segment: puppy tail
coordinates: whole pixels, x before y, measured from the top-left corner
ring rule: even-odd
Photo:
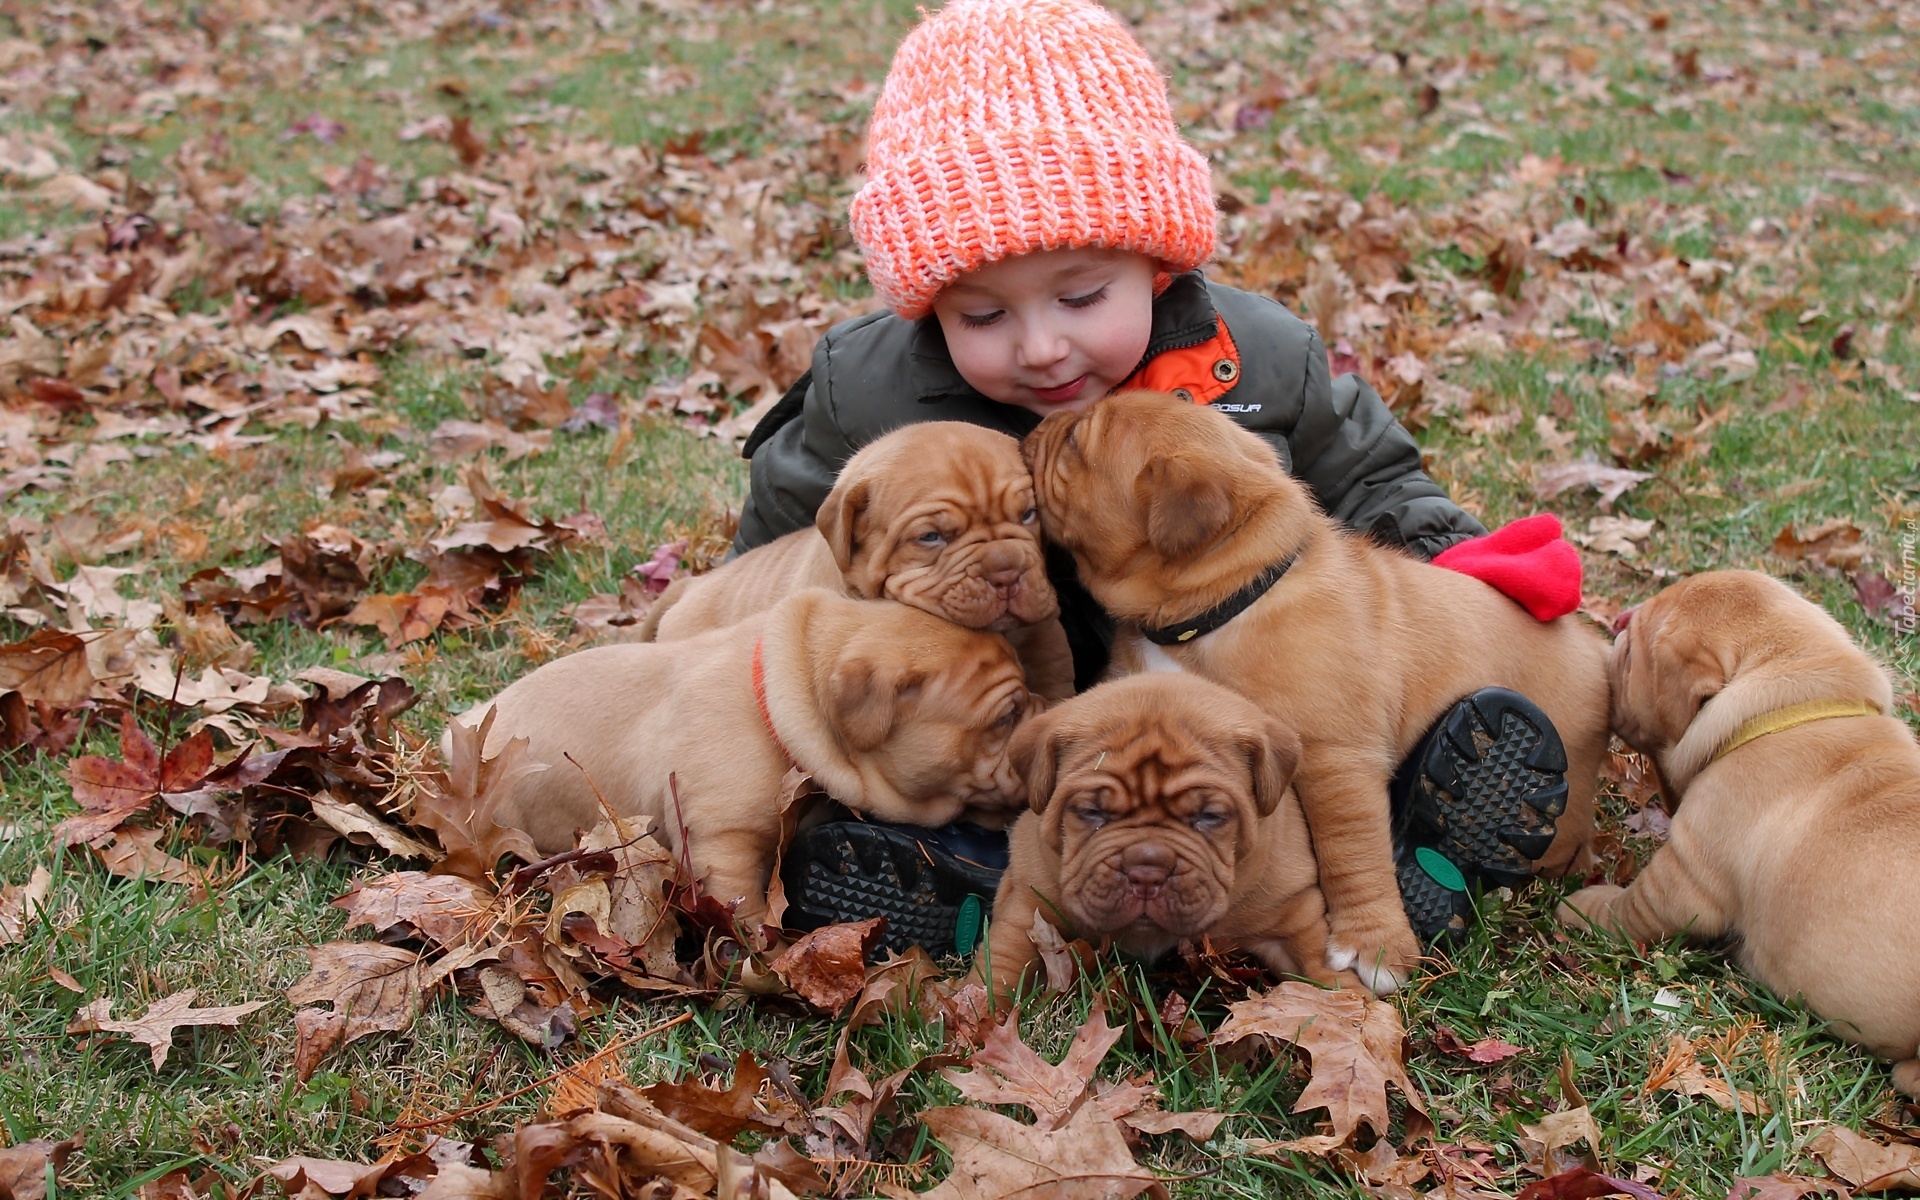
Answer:
[[[655,641],[660,624],[668,611],[684,594],[690,577],[681,577],[672,581],[667,588],[647,609],[641,619],[625,637],[619,640],[629,642],[651,643]]]
[[[1893,1083],[1896,1089],[1915,1100],[1920,1100],[1920,1055],[1894,1064],[1892,1070]]]

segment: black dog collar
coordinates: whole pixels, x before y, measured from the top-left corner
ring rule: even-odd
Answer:
[[[1184,622],[1143,630],[1144,636],[1158,646],[1183,644],[1219,628],[1235,618],[1261,598],[1290,569],[1297,557],[1297,552],[1285,557],[1268,568],[1254,580],[1220,604]]]

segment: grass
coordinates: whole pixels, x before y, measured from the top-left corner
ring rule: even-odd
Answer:
[[[1628,214],[1637,233],[1683,259],[1737,264],[1738,332],[1755,346],[1750,379],[1660,377],[1649,409],[1680,429],[1725,408],[1699,453],[1656,460],[1614,513],[1657,522],[1636,559],[1588,554],[1590,595],[1631,604],[1674,575],[1727,566],[1785,572],[1917,688],[1920,646],[1861,608],[1849,579],[1783,563],[1769,549],[1785,526],[1844,516],[1861,527],[1870,567],[1896,580],[1920,512],[1913,402],[1832,349],[1841,328],[1920,387],[1920,341],[1912,333],[1920,103],[1911,94],[1914,28],[1906,14],[1853,2],[1807,10],[1719,4],[1668,12],[1643,5],[1344,7],[1233,0],[1210,11],[1123,3],[1174,82],[1175,108],[1227,187],[1254,204],[1311,191],[1369,199],[1439,229],[1403,267],[1472,285],[1488,263],[1442,235],[1530,154],[1566,169],[1523,197],[1551,225]],[[55,81],[42,104],[0,108],[0,134],[55,134],[79,169],[116,158],[134,185],[163,190],[183,149],[208,150],[257,184],[240,213],[267,226],[366,157],[388,173],[366,204],[396,209],[466,169],[451,145],[399,131],[432,115],[465,116],[490,146],[564,133],[671,153],[696,174],[854,138],[892,48],[914,17],[906,0],[656,6],[637,16],[457,12],[432,28],[372,14],[207,30],[207,9],[148,4],[145,32],[226,81],[120,134],[140,90],[181,75],[134,35],[15,15],[2,33],[53,47],[91,36],[103,43],[89,87]],[[157,1073],[141,1046],[63,1033],[83,1002],[109,996],[122,1018],[185,986],[205,1005],[270,999],[307,970],[302,948],[342,935],[345,917],[326,902],[382,863],[352,851],[320,861],[267,858],[203,901],[50,850],[49,829],[73,808],[60,759],[0,757],[0,882],[19,884],[40,864],[56,876],[50,907],[20,942],[0,949],[0,1122],[9,1141],[90,1132],[61,1179],[61,1195],[125,1196],[174,1167],[213,1171],[232,1191],[285,1154],[367,1159],[405,1124],[502,1097],[685,1006],[616,996],[556,1058],[533,1050],[443,994],[406,1033],[348,1046],[304,1086],[293,1082],[291,1006],[278,999],[233,1030],[184,1031]],[[1524,1183],[1518,1128],[1560,1104],[1562,1057],[1604,1132],[1599,1160],[1671,1194],[1722,1195],[1735,1176],[1814,1169],[1804,1146],[1819,1124],[1910,1119],[1878,1065],[1708,952],[1675,944],[1635,948],[1557,931],[1548,887],[1490,904],[1481,927],[1398,1000],[1413,1042],[1408,1068],[1430,1098],[1444,1144],[1479,1144],[1508,1188]],[[270,429],[271,441],[216,454],[149,438],[162,453],[49,490],[7,496],[8,518],[45,520],[81,508],[144,536],[126,593],[158,597],[200,568],[259,562],[274,536],[323,518],[368,538],[420,539],[433,525],[429,497],[464,470],[426,457],[422,436],[444,419],[477,415],[489,365],[400,343],[380,355],[376,410],[354,425]],[[585,508],[606,519],[607,543],[563,550],[488,624],[406,649],[398,667],[423,696],[411,719],[425,732],[567,645],[563,607],[617,583],[657,543],[740,500],[745,468],[725,445],[655,418],[617,434],[557,434],[549,453],[487,467],[498,486],[550,517]],[[1428,354],[1450,382],[1520,414],[1505,431],[1435,419],[1420,433],[1434,475],[1491,524],[1536,510],[1531,471],[1554,453],[1535,430],[1542,416],[1603,461],[1620,402],[1602,381],[1641,362],[1593,308],[1575,308],[1565,338],[1519,342],[1505,354]],[[1238,1062],[1136,1032],[1107,1063],[1110,1076],[1151,1073],[1170,1106],[1233,1113],[1207,1146],[1157,1139],[1143,1156],[1183,1197],[1360,1196],[1363,1187],[1315,1159],[1246,1157],[1244,1142],[1312,1133],[1312,1114],[1290,1114],[1306,1075],[1289,1057]],[[619,1054],[635,1082],[681,1077],[707,1055],[785,1058],[809,1096],[823,1088],[838,1027],[773,1003],[691,1006],[695,1019]],[[1211,1029],[1231,995],[1110,958],[1074,994],[1025,1006],[1025,1036],[1056,1057],[1099,994],[1144,1007],[1181,987]],[[275,679],[320,663],[353,668],[388,654],[371,629],[243,628]],[[1723,1051],[1702,1061],[1772,1107],[1753,1117],[1643,1085],[1675,1034]],[[700,365],[664,341],[594,366],[555,360],[576,387],[635,397]],[[941,1030],[901,1017],[854,1036],[874,1075],[906,1066],[940,1044]],[[321,483],[351,445],[404,456],[374,493],[334,499]],[[80,226],[23,186],[0,199],[0,241]],[[1298,267],[1244,282],[1298,304],[1312,247],[1352,266],[1344,225],[1309,232]],[[546,1087],[448,1126],[448,1136],[483,1142],[538,1113]],[[1465,1041],[1497,1036],[1526,1050],[1498,1066],[1473,1067],[1432,1047],[1442,1025]],[[1235,131],[1217,115],[1274,79],[1291,93],[1263,127]],[[958,1098],[936,1074],[909,1080],[896,1126],[913,1147],[913,1112]],[[826,302],[858,304],[864,286],[830,247],[814,278]],[[194,277],[174,296],[177,313],[213,318],[232,302]],[[282,134],[313,111],[347,127],[336,143]],[[1787,229],[1792,252],[1765,259],[1753,247],[1757,220]],[[1602,513],[1588,495],[1553,502],[1575,530]],[[71,753],[112,752],[111,721],[97,721]],[[404,563],[375,586],[405,588],[418,568]],[[708,289],[712,312],[741,301]],[[27,630],[0,616],[0,642]]]

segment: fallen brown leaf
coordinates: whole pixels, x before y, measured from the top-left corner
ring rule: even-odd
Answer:
[[[44,866],[36,866],[25,885],[6,885],[0,892],[0,947],[22,940],[26,927],[34,921],[44,906],[51,889],[52,876]]]
[[[377,1032],[401,1031],[410,1026],[423,1004],[425,986],[421,957],[416,951],[377,943],[337,941],[307,948],[311,972],[285,990],[289,1000],[297,1005],[331,1004],[331,1012],[308,1008],[296,1014],[297,1054],[314,1061],[329,1050]]]
[[[827,1015],[837,1017],[862,990],[866,981],[866,957],[878,940],[885,918],[875,918],[861,922],[827,926],[807,933],[775,959],[770,967],[790,988]]]
[[[1386,1088],[1389,1082],[1400,1090],[1416,1116],[1409,1118],[1410,1129],[1427,1124],[1424,1098],[1403,1070],[1405,1031],[1395,1007],[1348,990],[1327,990],[1292,980],[1263,995],[1229,1005],[1229,1017],[1213,1035],[1212,1044],[1223,1047],[1251,1037],[1293,1044],[1309,1053],[1312,1078],[1291,1111],[1295,1113],[1326,1106],[1332,1125],[1331,1136],[1303,1140],[1313,1152],[1324,1153],[1347,1142],[1363,1123],[1381,1138],[1389,1135],[1390,1113]]]
[[[191,1006],[197,989],[186,989],[154,1002],[142,1017],[131,1021],[117,1021],[108,1019],[113,1000],[101,997],[81,1009],[66,1031],[71,1034],[114,1032],[127,1034],[133,1041],[150,1047],[153,1067],[157,1071],[168,1057],[174,1029],[184,1026],[213,1026],[233,1027],[245,1016],[265,1006],[266,1001],[196,1009]]]
[[[1610,511],[1613,503],[1627,491],[1651,477],[1651,473],[1608,466],[1591,460],[1577,462],[1545,465],[1536,468],[1534,490],[1538,498],[1548,500],[1574,488],[1591,488],[1599,494],[1598,506],[1603,513]]]
[[[725,1090],[714,1089],[694,1079],[673,1083],[661,1082],[641,1089],[642,1093],[665,1114],[725,1143],[746,1128],[775,1132],[804,1133],[807,1127],[804,1114],[790,1099],[775,1090],[761,1095],[769,1073],[755,1062],[751,1053],[744,1051],[738,1057],[731,1082]]]
[[[1063,1127],[1049,1131],[1022,1124],[999,1114],[971,1107],[939,1107],[922,1112],[921,1121],[950,1151],[954,1165],[947,1179],[925,1195],[936,1200],[1009,1200],[1050,1195],[1068,1200],[1125,1200],[1149,1191],[1164,1194],[1154,1175],[1136,1163],[1117,1124],[1096,1106],[1086,1105],[1077,1110]]]
[[[498,712],[490,709],[478,727],[455,721],[448,724],[450,752],[444,776],[430,781],[416,796],[412,821],[434,832],[448,855],[432,869],[437,874],[455,874],[478,882],[487,880],[502,856],[512,854],[530,863],[541,857],[525,832],[496,824],[491,815],[500,790],[515,779],[550,767],[528,758],[529,739],[513,738],[492,758],[482,758],[482,748]]]
[[[1850,1184],[1859,1193],[1920,1189],[1920,1145],[1899,1144],[1891,1145],[1868,1138],[1853,1130],[1840,1126],[1830,1126],[1817,1133],[1806,1149],[1836,1176]]]
[[[70,708],[85,702],[92,693],[95,677],[89,665],[85,640],[76,634],[52,629],[39,629],[22,641],[0,647],[0,693],[17,692],[27,703],[41,703],[57,708]]]
[[[966,1061],[971,1071],[946,1070],[942,1075],[968,1099],[983,1105],[1020,1104],[1032,1110],[1038,1130],[1056,1129],[1076,1111],[1088,1094],[1100,1062],[1123,1033],[1107,1024],[1104,1004],[1098,1004],[1078,1031],[1059,1065],[1047,1062],[1019,1037],[1017,1011],[988,1035],[980,1050]]]
[[[1850,1193],[1832,1179],[1776,1172],[1764,1177],[1736,1177],[1728,1192],[1727,1200],[1797,1200],[1810,1194],[1829,1193],[1843,1199]]]
[[[1771,1111],[1766,1102],[1751,1093],[1733,1088],[1725,1079],[1705,1071],[1699,1062],[1695,1045],[1685,1037],[1677,1034],[1670,1038],[1662,1060],[1654,1067],[1642,1089],[1646,1095],[1661,1089],[1689,1096],[1707,1098],[1724,1110],[1737,1108],[1748,1115],[1765,1114]]]
[[[1619,1195],[1629,1196],[1639,1200],[1664,1200],[1659,1193],[1643,1184],[1602,1174],[1583,1167],[1577,1167],[1537,1181],[1522,1189],[1516,1200],[1596,1200],[1600,1197]]]
[[[75,1150],[82,1149],[83,1139],[77,1136],[58,1142],[36,1139],[0,1149],[0,1196],[8,1196],[15,1200],[47,1200],[46,1182],[49,1165],[57,1172]]]
[[[1848,519],[1834,518],[1805,529],[1796,524],[1783,528],[1775,538],[1771,549],[1775,555],[1792,562],[1804,561],[1819,571],[1828,574],[1857,571],[1864,561],[1867,548],[1861,543],[1862,531]]]

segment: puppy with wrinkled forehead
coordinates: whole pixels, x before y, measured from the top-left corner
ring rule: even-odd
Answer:
[[[676,581],[641,621],[638,640],[672,641],[734,623],[803,587],[830,587],[860,598],[891,598],[962,626],[1008,633],[1027,665],[1035,691],[1054,699],[1072,694],[1072,659],[1057,619],[1057,599],[1045,571],[1031,480],[1015,440],[1004,433],[959,422],[924,422],[903,426],[863,448],[847,462],[817,514],[815,529],[795,532],[740,556],[707,575]]]
[[[1655,759],[1673,815],[1669,838],[1628,887],[1594,886],[1572,894],[1558,911],[1563,924],[1597,926],[1634,940],[1738,938],[1735,959],[1776,994],[1799,996],[1841,1036],[1895,1062],[1893,1081],[1907,1096],[1920,1097],[1920,748],[1907,725],[1893,715],[1890,677],[1829,614],[1779,581],[1754,571],[1704,573],[1671,586],[1625,616],[1611,656],[1615,728],[1626,742]]]
[[[1152,960],[1185,939],[1207,936],[1216,946],[1251,952],[1276,972],[1358,987],[1355,975],[1326,967],[1326,913],[1305,818],[1290,783],[1299,754],[1299,740],[1289,728],[1225,688],[1194,676],[1155,674],[1108,681],[1026,723],[1009,754],[1027,780],[1031,811],[1020,818],[1011,836],[1011,859],[996,896],[989,954],[995,994],[1008,996],[1038,954],[1028,934],[1037,911],[1073,935],[1111,938],[1127,952]]]
[[[1033,707],[1018,663],[1002,635],[962,628],[893,601],[860,601],[810,588],[737,625],[673,643],[613,645],[587,649],[547,663],[456,720],[475,727],[494,712],[483,753],[496,756],[515,737],[530,740],[529,756],[548,767],[507,782],[490,817],[497,825],[525,830],[543,854],[565,851],[610,808],[616,816],[648,815],[671,851],[688,855],[706,890],[724,900],[740,898],[743,924],[758,922],[777,847],[779,783],[791,766],[806,770],[843,805],[882,820],[938,827],[966,811],[1007,811],[1024,807],[1025,789],[1008,763],[1008,742]]]
[[[1519,691],[1547,713],[1565,745],[1569,798],[1553,839],[1540,849],[1537,870],[1556,873],[1584,861],[1592,827],[1592,799],[1608,734],[1605,640],[1570,616],[1542,623],[1488,585],[1347,533],[1318,508],[1263,440],[1214,409],[1158,393],[1113,395],[1080,412],[1050,415],[1024,442],[1047,536],[1073,553],[1081,582],[1124,627],[1114,653],[1116,670],[1183,670],[1225,685],[1292,724],[1303,746],[1294,784],[1310,826],[1329,915],[1328,968],[1353,968],[1375,993],[1391,992],[1408,980],[1421,952],[1403,909],[1395,879],[1388,791],[1393,772],[1450,705],[1484,687]],[[1146,645],[1139,629],[1178,627],[1252,591],[1258,595],[1223,623],[1163,647]]]

